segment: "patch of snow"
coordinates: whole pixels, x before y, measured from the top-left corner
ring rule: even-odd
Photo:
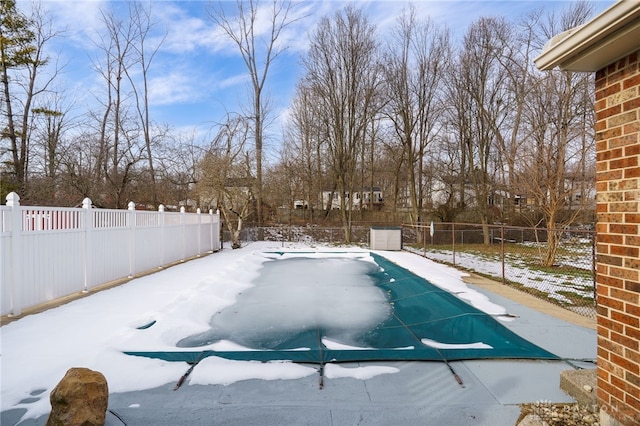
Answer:
[[[425,338],[422,338],[421,341],[424,345],[438,349],[494,349],[490,345],[479,342],[464,344],[456,344],[444,343],[429,339]]]
[[[325,365],[324,370],[324,376],[330,379],[345,378],[351,378],[363,380],[367,380],[379,375],[386,374],[393,374],[399,372],[400,370],[394,367],[382,366],[368,366],[352,368],[345,367],[335,364],[330,363]]]
[[[317,373],[318,369],[311,367],[298,364],[287,361],[273,361],[265,363],[257,361],[239,361],[226,359],[212,356],[203,359],[191,373],[188,381],[189,385],[227,385],[244,380],[256,379],[267,380],[286,380],[303,378]]]
[[[343,344],[326,338],[322,338],[322,343],[327,349],[334,350],[368,350],[373,349],[375,348],[365,347],[359,347]]]

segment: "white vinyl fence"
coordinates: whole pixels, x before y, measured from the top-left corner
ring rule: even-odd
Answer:
[[[21,315],[21,310],[79,292],[87,292],[102,284],[123,278],[132,277],[196,256],[220,250],[220,219],[218,213],[205,213],[165,212],[162,205],[158,211],[135,211],[135,203],[129,203],[129,210],[93,209],[89,198],[84,199],[82,208],[20,206],[18,194],[12,193],[7,196],[5,206],[0,206],[0,279],[1,315]]]

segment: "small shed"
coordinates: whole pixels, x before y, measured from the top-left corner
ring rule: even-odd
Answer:
[[[370,248],[373,250],[402,250],[402,227],[370,227]]]

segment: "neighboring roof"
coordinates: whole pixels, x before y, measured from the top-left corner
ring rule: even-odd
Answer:
[[[640,49],[640,0],[620,0],[584,25],[571,29],[553,37],[544,48],[542,53],[535,60],[536,66],[542,70],[549,70],[559,66],[562,70],[594,72],[601,69],[621,58],[626,56]]]

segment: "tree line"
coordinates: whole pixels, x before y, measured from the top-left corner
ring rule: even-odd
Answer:
[[[539,72],[532,63],[549,39],[589,20],[593,11],[586,2],[571,3],[561,12],[534,11],[512,20],[495,16],[478,18],[455,41],[450,28],[418,16],[417,5],[408,5],[389,29],[380,30],[355,3],[322,18],[309,32],[308,49],[300,58],[301,71],[281,134],[273,135],[274,112],[268,94],[272,65],[287,48],[280,43],[283,31],[305,17],[294,12],[299,5],[285,1],[237,1],[232,9],[213,2],[208,10],[211,25],[218,26],[239,51],[251,81],[243,109],[219,118],[210,138],[187,137],[154,120],[147,95],[156,55],[163,47],[163,37],[149,37],[156,28],[150,4],[130,2],[124,15],[102,10],[100,36],[94,42],[97,51],[91,62],[103,90],[95,94],[98,106],[71,117],[72,103],[56,85],[58,73],[54,58],[44,56],[46,45],[60,35],[42,8],[36,6],[29,17],[17,11],[14,0],[2,0],[0,39],[2,99],[0,192],[16,191],[30,204],[75,205],[88,196],[100,207],[124,208],[130,199],[153,208],[159,204],[220,209],[229,228],[236,235],[248,219],[262,225],[276,210],[303,199],[311,221],[321,221],[330,208],[319,196],[324,190],[340,197],[340,219],[348,242],[352,224],[368,206],[366,192],[380,186],[384,195],[384,209],[413,224],[428,221],[470,221],[485,224],[485,240],[489,238],[488,225],[497,221],[558,228],[588,219],[593,208],[595,161],[592,75],[556,70]],[[264,162],[263,141],[268,134],[280,141],[278,158]],[[270,30],[257,31],[258,22]]]
[[[362,11],[351,6],[321,20],[311,37],[309,51],[302,61],[304,72],[297,86],[278,171],[289,177],[283,186],[290,192],[281,199],[305,198],[313,201],[324,187],[340,194],[377,185],[384,188],[386,209],[405,211],[405,220],[413,224],[433,220],[448,222],[463,220],[483,224],[485,244],[489,242],[489,224],[499,221],[557,229],[592,218],[594,203],[595,154],[592,75],[555,70],[540,73],[532,63],[550,38],[585,22],[593,12],[588,3],[574,3],[559,14],[534,11],[513,21],[495,17],[482,17],[471,24],[458,44],[452,42],[450,30],[427,19],[418,19],[415,7],[408,7],[388,33],[380,34]],[[342,221],[347,236],[356,209],[342,197]],[[549,247],[555,247],[559,233],[549,233]]]

